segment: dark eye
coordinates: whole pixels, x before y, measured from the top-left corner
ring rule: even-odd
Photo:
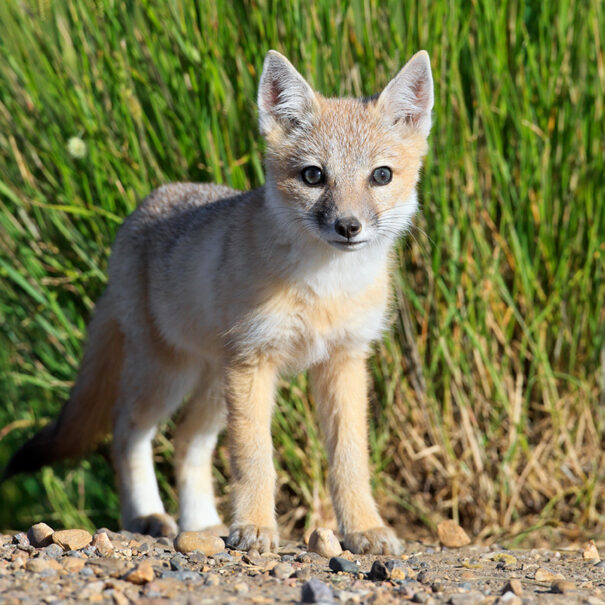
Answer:
[[[390,168],[386,167],[379,167],[374,170],[372,174],[372,179],[375,184],[380,185],[385,185],[389,183],[392,179],[392,172]]]
[[[324,176],[323,172],[319,167],[315,166],[308,166],[303,169],[301,173],[302,178],[305,183],[311,186],[315,186],[320,184],[324,182]]]

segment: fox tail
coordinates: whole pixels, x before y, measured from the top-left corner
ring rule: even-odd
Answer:
[[[124,336],[116,320],[106,311],[107,301],[102,298],[99,302],[88,331],[88,341],[82,365],[72,392],[57,418],[45,426],[15,452],[4,471],[1,482],[19,473],[31,473],[42,467],[63,459],[74,459],[82,456],[93,449],[98,443],[111,429],[112,412],[117,396],[124,355]]]

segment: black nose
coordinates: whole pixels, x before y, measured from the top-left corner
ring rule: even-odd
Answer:
[[[356,235],[361,231],[362,227],[361,223],[354,217],[346,217],[340,218],[335,222],[335,231],[340,235],[349,239],[350,239]]]

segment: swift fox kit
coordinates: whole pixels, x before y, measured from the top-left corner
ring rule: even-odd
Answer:
[[[179,529],[200,530],[220,523],[213,497],[211,458],[217,434],[226,422],[230,446],[233,504],[229,541],[235,548],[265,551],[278,547],[278,533],[274,510],[275,474],[270,430],[277,376],[308,369],[329,460],[329,481],[335,511],[346,548],[354,552],[397,553],[401,547],[393,531],[381,519],[371,493],[367,443],[367,357],[370,343],[382,335],[389,299],[390,251],[417,211],[416,186],[430,128],[433,88],[429,57],[423,50],[415,55],[378,96],[365,99],[328,99],[316,93],[283,55],[271,50],[265,58],[258,94],[260,132],[267,141],[265,186],[245,193],[219,185],[171,184],[152,192],[120,228],[110,260],[108,286],[97,305],[89,328],[87,348],[75,386],[59,417],[27,442],[10,461],[6,475],[33,470],[58,459],[83,455],[112,429],[114,462],[118,480],[123,527],[135,531],[169,535],[178,531],[174,520],[165,513],[154,474],[151,446],[157,424],[186,402],[175,436],[176,478],[180,502]]]

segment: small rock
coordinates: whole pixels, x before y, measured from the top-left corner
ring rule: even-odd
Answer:
[[[449,548],[456,548],[464,546],[470,543],[470,539],[469,537],[462,527],[452,520],[447,520],[438,524],[437,531],[440,542],[445,546]]]
[[[229,562],[233,560],[233,556],[229,553],[225,551],[220,551],[211,555],[214,560],[219,563],[224,563]]]
[[[394,559],[390,559],[385,562],[385,566],[390,573],[390,580],[396,580],[401,581],[407,579],[413,579],[416,577],[416,573],[408,566],[404,565],[402,561]]]
[[[293,574],[294,568],[290,564],[286,563],[278,563],[273,567],[271,571],[271,575],[279,579],[284,579],[288,578]]]
[[[316,553],[326,558],[337,557],[343,552],[340,544],[333,531],[326,528],[316,528],[309,537],[309,542],[308,547],[309,551]]]
[[[45,523],[38,523],[31,526],[27,532],[27,536],[31,545],[37,548],[45,547],[52,543],[52,539],[53,529]]]
[[[419,603],[426,604],[431,598],[429,594],[426,592],[420,591],[413,594],[411,601],[415,603]]]
[[[52,534],[52,541],[60,546],[66,551],[73,550],[78,550],[85,547],[92,542],[92,536],[88,531],[81,529],[71,529],[56,531]]]
[[[28,537],[24,532],[20,532],[12,536],[12,544],[16,544],[19,548],[26,548],[30,546],[30,542]]]
[[[598,562],[600,561],[600,558],[598,550],[595,544],[594,540],[591,540],[585,544],[583,548],[583,559]]]
[[[93,537],[92,544],[98,551],[102,555],[106,556],[112,553],[114,549],[113,545],[106,533],[96,533]]]
[[[333,601],[333,593],[331,588],[317,578],[312,578],[303,584],[301,594],[301,599],[303,603],[315,603],[323,601],[329,602]]]
[[[507,591],[501,596],[497,599],[496,604],[499,605],[522,605],[522,599],[517,595],[511,591]]]
[[[535,572],[534,579],[539,582],[553,582],[557,580],[563,580],[565,579],[563,575],[552,571],[546,568],[539,567]]]
[[[218,586],[220,583],[220,577],[215,573],[210,573],[208,574],[207,574],[204,580],[204,584],[208,586]]]
[[[332,557],[329,562],[329,568],[336,572],[359,573],[359,568],[357,564],[344,558],[340,557]]]
[[[54,558],[60,557],[64,552],[63,548],[57,544],[54,543],[42,548],[40,552],[45,554],[49,557]]]
[[[233,587],[238,594],[243,594],[248,593],[249,589],[248,585],[244,582],[235,583]]]
[[[182,554],[178,554],[170,559],[170,564],[171,570],[176,571],[181,571],[185,570],[184,565],[186,561],[185,557]]]
[[[554,581],[551,586],[551,592],[563,594],[567,594],[576,590],[576,585],[572,582],[564,579],[560,579]]]
[[[207,556],[225,551],[225,543],[221,538],[212,534],[205,532],[182,532],[174,539],[174,547],[176,551],[186,553],[194,551],[198,551]]]
[[[312,575],[312,572],[310,567],[304,567],[297,569],[294,573],[294,577],[300,580],[306,581],[310,579]]]
[[[140,585],[145,584],[152,581],[155,575],[152,567],[149,561],[145,560],[132,570],[125,575],[124,579],[129,582]]]
[[[521,581],[513,578],[509,580],[504,589],[503,593],[506,594],[506,592],[511,592],[515,595],[520,597],[523,593],[523,589]]]
[[[25,567],[27,570],[35,573],[39,573],[45,570],[50,569],[57,571],[62,569],[62,567],[56,560],[52,559],[44,559],[36,558],[34,559],[30,559],[26,562]]]
[[[84,560],[80,558],[69,556],[67,556],[61,559],[61,563],[66,572],[71,573],[77,573],[81,571],[85,564]]]
[[[377,581],[382,581],[386,580],[390,578],[390,572],[383,562],[379,560],[375,560],[372,565],[371,569],[368,576],[370,580]]]

